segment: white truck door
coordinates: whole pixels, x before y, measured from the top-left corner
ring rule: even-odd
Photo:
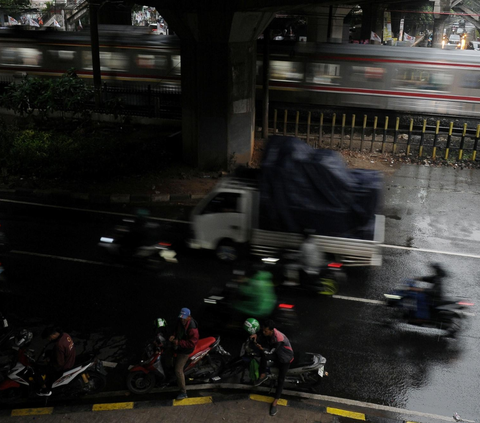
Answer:
[[[193,214],[192,219],[194,238],[190,243],[191,248],[197,248],[216,249],[218,244],[223,240],[227,241],[230,240],[236,243],[242,243],[247,241],[247,224],[248,220],[245,211],[246,209],[247,193],[239,190],[224,190],[213,193],[206,200],[198,205]]]

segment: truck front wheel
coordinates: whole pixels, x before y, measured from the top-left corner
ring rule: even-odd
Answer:
[[[216,255],[219,260],[226,262],[233,262],[237,260],[239,255],[237,246],[233,242],[229,240],[222,240],[218,245],[216,249]]]

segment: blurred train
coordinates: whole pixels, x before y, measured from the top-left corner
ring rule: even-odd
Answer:
[[[480,117],[480,52],[469,50],[446,50],[427,48],[413,48],[350,44],[325,44],[272,42],[270,50],[270,102],[312,104],[327,107],[340,107],[374,109],[401,112],[470,117]],[[180,43],[175,36],[155,37],[147,34],[117,33],[100,33],[100,56],[103,81],[123,84],[137,82],[180,88],[181,78]],[[22,31],[0,31],[0,79],[2,74],[8,76],[28,74],[43,76],[58,76],[73,67],[81,77],[92,79],[92,65],[89,33]],[[263,49],[259,44],[257,67],[257,95],[261,98],[263,60],[261,54]]]

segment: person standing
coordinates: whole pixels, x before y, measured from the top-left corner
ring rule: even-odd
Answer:
[[[270,412],[271,417],[277,414],[277,405],[283,390],[285,378],[289,368],[294,359],[294,353],[289,340],[286,336],[275,327],[275,324],[272,320],[268,320],[263,323],[261,336],[257,338],[257,334],[251,335],[251,339],[257,343],[257,347],[263,352],[259,369],[260,377],[254,386],[259,386],[270,377],[266,373],[266,364],[268,359],[273,359],[278,367],[279,371],[278,375],[277,384],[274,400],[271,405]]]
[[[323,265],[324,259],[323,254],[317,244],[312,232],[306,230],[304,234],[304,239],[300,247],[300,283],[307,285],[315,284],[319,278],[321,266]]]
[[[47,358],[47,365],[45,369],[45,381],[42,380],[37,382],[41,387],[37,394],[39,396],[49,396],[52,394],[51,389],[53,382],[61,376],[64,372],[74,367],[76,354],[74,343],[70,335],[55,327],[47,327],[42,334],[42,338],[47,339],[54,345],[50,355]]]
[[[182,308],[180,312],[178,320],[174,334],[169,339],[173,344],[176,354],[174,365],[174,368],[177,379],[177,383],[180,391],[176,399],[181,400],[188,398],[185,381],[184,368],[189,356],[194,350],[199,338],[198,326],[196,321],[191,316],[191,311],[187,308]]]

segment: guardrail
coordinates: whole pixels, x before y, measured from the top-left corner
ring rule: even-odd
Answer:
[[[273,134],[293,135],[300,138],[304,138],[306,142],[316,148],[324,146],[346,148],[353,150],[411,155],[415,154],[419,157],[429,157],[433,159],[454,160],[476,160],[480,135],[480,123],[473,127],[465,123],[460,126],[455,126],[455,122],[450,122],[448,127],[440,126],[441,121],[437,120],[434,125],[428,125],[426,119],[422,120],[420,125],[410,118],[408,126],[400,127],[400,120],[398,116],[392,123],[387,115],[382,121],[376,116],[372,120],[366,115],[357,120],[357,116],[352,114],[347,118],[346,114],[338,115],[334,113],[330,116],[328,123],[324,113],[320,113],[317,119],[313,120],[311,111],[305,112],[273,109],[273,122],[269,124]]]
[[[106,83],[102,84],[101,93],[102,101],[110,103],[110,107],[97,106],[93,100],[85,105],[87,109],[93,112],[110,114],[114,112],[121,116],[133,116],[177,120],[181,120],[182,113],[181,98],[181,89],[178,87],[157,87],[149,85],[138,84],[125,86],[119,86]],[[15,78],[0,76],[0,96],[4,93],[7,86],[15,82]],[[117,106],[113,111],[111,106],[114,101],[118,101]]]

